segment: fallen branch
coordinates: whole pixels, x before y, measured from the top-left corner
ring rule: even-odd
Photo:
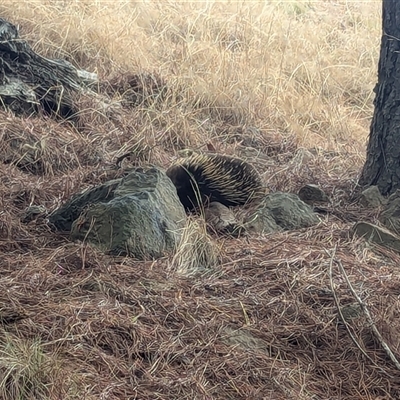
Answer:
[[[358,295],[354,289],[348,277],[340,260],[336,260],[341,272],[343,275],[351,292],[356,299],[365,315],[377,339],[383,348],[398,370],[400,370],[400,364],[377,328],[368,309],[362,300]]]
[[[351,339],[356,346],[369,361],[376,367],[391,378],[392,376],[388,374],[385,370],[374,362],[374,361],[366,352],[361,346],[351,331],[350,327],[343,314],[340,305],[334,286],[333,279],[333,264],[336,252],[336,245],[333,250],[331,255],[329,269],[330,285],[333,295],[336,307],[339,315]]]
[[[29,114],[43,111],[56,114],[64,118],[73,118],[75,113],[73,98],[74,93],[95,93],[88,87],[97,82],[97,76],[86,71],[77,70],[74,66],[65,60],[57,59],[48,59],[34,52],[26,41],[22,40],[18,37],[18,28],[0,17],[0,106],[17,114]]]

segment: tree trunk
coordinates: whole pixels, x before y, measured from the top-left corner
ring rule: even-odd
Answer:
[[[392,194],[396,189],[400,189],[400,0],[383,0],[383,29],[379,64],[378,69],[378,82],[375,88],[374,113],[371,125],[366,161],[359,182],[362,187],[377,185],[383,195]]]
[[[28,114],[43,111],[66,118],[72,118],[75,112],[71,95],[75,92],[90,92],[89,85],[97,81],[97,75],[78,70],[68,62],[64,60],[53,60],[47,59],[35,53],[26,42],[18,38],[18,29],[13,25],[0,17],[0,107],[8,109],[17,114]]]

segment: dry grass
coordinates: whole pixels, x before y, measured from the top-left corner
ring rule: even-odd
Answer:
[[[219,251],[216,245],[207,233],[207,228],[205,220],[188,218],[186,225],[183,229],[181,239],[171,263],[171,270],[183,276],[195,276],[202,273],[206,274],[214,269],[218,266],[218,261]]]
[[[400,374],[391,363],[362,315],[350,322],[354,336],[371,359],[365,358],[339,321],[333,291],[342,305],[355,303],[335,263],[332,284],[329,272],[333,247],[357,292],[366,301],[379,330],[399,358],[399,255],[382,249],[377,251],[349,237],[349,229],[358,218],[376,222],[378,210],[367,212],[350,202],[362,165],[370,120],[380,41],[380,3],[375,1],[352,2],[343,0],[319,1],[200,2],[60,1],[40,0],[1,3],[0,14],[20,26],[21,34],[41,55],[67,59],[80,68],[98,73],[102,80],[101,91],[112,97],[107,104],[82,97],[75,100],[80,113],[77,128],[59,121],[34,117],[22,119],[1,111],[0,138],[0,395],[2,399],[339,399],[400,399]],[[248,159],[259,169],[269,190],[295,192],[305,183],[319,184],[332,199],[332,213],[311,229],[262,237],[233,239],[209,238],[200,222],[191,220],[175,256],[151,262],[105,256],[95,249],[50,232],[43,217],[22,223],[26,207],[43,206],[50,212],[77,191],[121,175],[114,161],[130,151],[130,163],[152,163],[166,167],[182,148],[202,149],[207,146]],[[131,88],[143,90],[137,97]]]

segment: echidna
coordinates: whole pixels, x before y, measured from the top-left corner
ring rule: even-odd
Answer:
[[[257,172],[251,165],[240,159],[224,155],[207,153],[205,154],[194,154],[186,158],[180,160],[166,171],[167,176],[171,179],[175,186],[181,202],[187,210],[192,210],[205,203],[215,201],[227,206],[243,205],[261,196],[264,191],[261,179]]]

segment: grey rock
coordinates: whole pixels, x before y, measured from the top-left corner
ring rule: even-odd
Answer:
[[[65,232],[70,232],[74,221],[78,218],[85,208],[92,204],[95,204],[101,202],[107,202],[113,199],[115,190],[123,179],[115,179],[117,180],[112,180],[96,187],[87,189],[80,193],[75,195],[62,206],[49,215],[49,223],[58,230]]]
[[[313,211],[311,207],[300,199],[296,194],[277,192],[268,195],[262,200],[257,209],[247,220],[245,226],[250,230],[255,230],[261,233],[265,233],[278,231],[282,229],[287,230],[293,230],[308,227],[316,224],[320,222],[319,218]]]
[[[340,308],[341,314],[344,320],[344,322],[349,322],[353,319],[357,319],[358,318],[363,314],[362,309],[359,303],[352,303],[344,306]]]
[[[234,329],[227,327],[222,330],[223,334],[222,337],[222,341],[228,345],[230,345],[241,348],[245,350],[249,350],[268,351],[269,347],[267,342],[252,335],[252,333],[243,329]]]
[[[378,187],[376,186],[370,186],[363,191],[360,196],[359,203],[364,206],[369,208],[373,208],[380,207],[386,203],[385,199],[381,194]]]
[[[20,220],[24,223],[28,223],[40,217],[45,217],[47,214],[47,210],[44,206],[40,205],[34,205],[26,208],[22,214]]]
[[[384,207],[379,219],[382,224],[387,228],[395,233],[400,234],[400,190],[396,190],[387,200],[387,202]]]
[[[327,203],[330,201],[328,197],[325,192],[316,185],[312,184],[307,184],[299,190],[299,198],[306,203],[311,205],[317,203]]]
[[[386,229],[370,223],[361,221],[356,223],[352,228],[351,232],[354,235],[365,238],[369,242],[379,245],[387,247],[400,252],[400,238],[396,235],[390,231]]]
[[[253,233],[267,234],[282,231],[282,229],[275,221],[269,210],[260,208],[253,213],[248,216],[244,219],[244,227],[248,232]]]
[[[180,238],[181,230],[185,226],[186,215],[177,195],[175,187],[164,172],[154,167],[146,168],[136,167],[126,177],[108,182],[92,189],[88,190],[73,198],[51,216],[50,220],[55,227],[64,230],[70,230],[72,239],[88,241],[107,253],[119,255],[127,255],[142,259],[157,258],[163,256],[165,252],[174,250]]]

